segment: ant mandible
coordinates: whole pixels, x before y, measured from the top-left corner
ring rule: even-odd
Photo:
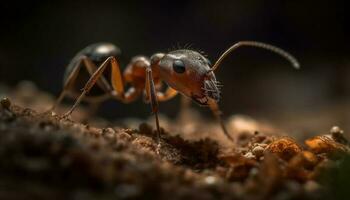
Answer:
[[[208,106],[212,111],[219,122],[225,135],[233,142],[233,139],[228,132],[221,117],[221,112],[218,105],[220,97],[220,90],[214,72],[220,65],[224,58],[239,47],[247,46],[256,47],[269,50],[287,59],[295,68],[299,69],[299,63],[292,55],[282,49],[272,45],[255,41],[241,41],[236,43],[226,50],[218,59],[213,66],[207,58],[200,53],[196,51],[185,49],[176,50],[168,53],[156,53],[149,58],[144,56],[138,56],[133,58],[122,74],[116,57],[120,55],[120,50],[114,45],[110,43],[99,43],[90,45],[78,53],[67,67],[64,80],[64,88],[53,107],[52,110],[56,107],[72,88],[77,77],[81,67],[85,67],[91,76],[82,90],[81,94],[75,94],[77,98],[74,104],[69,111],[62,116],[68,118],[83,99],[88,101],[99,102],[106,100],[108,98],[113,98],[125,103],[129,103],[137,99],[139,96],[144,95],[146,101],[150,102],[153,114],[155,115],[158,141],[158,145],[160,145],[160,128],[158,116],[158,102],[166,101],[174,97],[179,93],[183,94],[202,106]],[[85,96],[96,83],[106,94],[92,98]],[[106,79],[103,73],[109,66],[111,69],[111,85]],[[163,81],[169,86],[164,92],[160,91],[160,90]],[[127,90],[123,89],[125,84],[131,85]]]

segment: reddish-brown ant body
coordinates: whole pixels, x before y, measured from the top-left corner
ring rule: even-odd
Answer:
[[[144,95],[146,101],[151,103],[152,111],[155,115],[158,138],[158,144],[160,144],[160,129],[158,117],[158,102],[166,101],[174,97],[179,93],[183,94],[199,104],[203,106],[209,106],[220,123],[224,133],[229,139],[233,141],[233,139],[227,131],[221,118],[221,112],[218,106],[218,102],[220,98],[220,93],[219,86],[214,73],[226,56],[237,48],[244,46],[249,46],[261,48],[269,50],[278,54],[290,61],[295,68],[299,68],[299,64],[297,60],[287,52],[277,47],[264,43],[253,41],[242,41],[233,45],[222,54],[213,66],[207,58],[200,53],[196,51],[185,49],[177,50],[166,53],[156,53],[150,58],[143,56],[134,57],[128,65],[122,74],[116,57],[119,55],[120,51],[117,47],[109,43],[101,43],[90,45],[84,49],[74,57],[66,71],[64,88],[56,103],[53,108],[62,100],[72,87],[81,67],[85,67],[91,76],[85,85],[72,108],[63,116],[68,117],[83,99],[94,101],[102,101],[108,98],[114,98],[124,103],[129,103],[137,99],[139,96]],[[92,98],[86,96],[95,83],[106,92],[104,95]],[[110,84],[106,79],[103,73],[107,68],[111,68],[111,79]],[[164,81],[168,86],[164,92],[160,90],[161,86]],[[124,87],[127,84],[131,86],[125,91]]]

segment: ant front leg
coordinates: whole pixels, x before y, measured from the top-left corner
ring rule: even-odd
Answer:
[[[156,92],[152,74],[152,70],[151,67],[147,67],[146,70],[146,80],[145,87],[147,98],[150,102],[151,104],[152,112],[155,116],[157,132],[157,139],[158,141],[157,152],[159,155],[159,150],[161,145],[160,142],[160,134],[161,134],[160,130],[158,112],[158,107],[157,94]]]
[[[230,135],[221,116],[222,114],[221,110],[219,108],[218,104],[215,100],[211,99],[209,99],[209,106],[212,111],[214,115],[217,119],[219,122],[224,134],[225,134],[227,138],[233,142],[234,142],[234,140]]]
[[[120,69],[119,65],[116,60],[112,55],[111,57],[107,58],[101,65],[93,74],[85,85],[82,91],[82,92],[72,107],[68,112],[64,114],[64,117],[67,117],[71,115],[71,114],[74,110],[79,104],[85,96],[96,83],[102,76],[107,67],[110,66],[112,69],[111,76],[111,80],[113,89],[116,93],[115,95],[112,91],[108,93],[113,97],[119,98],[122,100],[126,99],[125,98],[124,91],[124,86]],[[133,98],[134,98],[134,94],[138,91],[136,90],[130,94],[128,95]]]

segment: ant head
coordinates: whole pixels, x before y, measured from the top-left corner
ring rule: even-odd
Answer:
[[[204,106],[208,105],[210,99],[218,101],[220,97],[220,93],[216,79],[214,74],[211,69],[211,65],[210,61],[201,54],[195,51],[189,50],[180,50],[172,51],[166,54],[159,53],[155,54],[151,57],[151,66],[159,69],[160,75],[163,80],[170,86],[186,96],[191,98],[199,104]]]
[[[218,101],[220,97],[220,93],[214,72],[220,65],[223,60],[231,53],[240,47],[247,46],[261,48],[273,52],[283,57],[291,63],[294,68],[299,69],[300,65],[298,61],[292,55],[280,48],[269,44],[253,41],[240,41],[229,48],[221,55],[212,67],[208,59],[196,51],[183,49],[169,52],[168,54],[158,53],[151,57],[151,66],[155,69],[159,69],[160,76],[168,85],[192,99],[201,105],[208,105],[210,100]]]

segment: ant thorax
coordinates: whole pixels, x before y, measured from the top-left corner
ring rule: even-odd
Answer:
[[[123,74],[124,76],[124,80],[128,83],[132,85],[141,90],[143,90],[145,86],[146,74],[146,69],[151,66],[149,57],[143,56],[136,56],[131,59],[131,61],[127,66]],[[160,81],[159,74],[159,68],[153,66],[152,69],[152,73],[155,85],[156,83],[157,85]]]

